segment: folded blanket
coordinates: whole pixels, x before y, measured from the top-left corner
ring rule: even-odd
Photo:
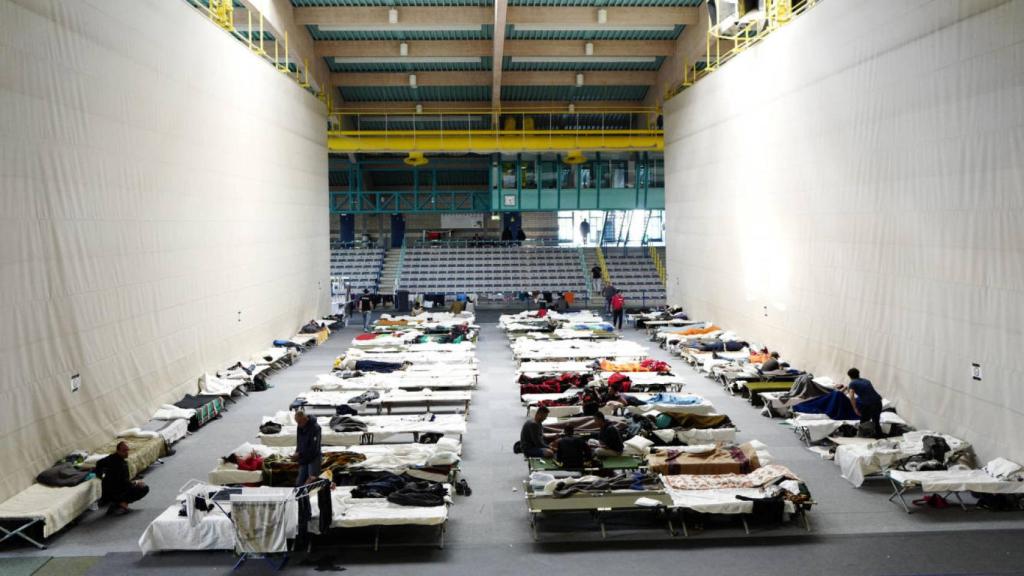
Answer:
[[[762,467],[748,474],[729,474],[695,475],[688,474],[664,476],[664,483],[670,488],[678,490],[707,490],[723,488],[755,488],[771,484],[781,479],[800,480],[796,475],[785,466],[774,464],[770,464]]]

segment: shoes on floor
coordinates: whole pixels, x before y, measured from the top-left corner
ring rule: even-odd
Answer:
[[[455,484],[456,495],[469,496],[472,494],[472,490],[465,479],[461,479]]]

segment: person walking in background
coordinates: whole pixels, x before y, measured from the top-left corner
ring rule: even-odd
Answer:
[[[605,300],[605,312],[611,314],[612,311],[611,304],[612,297],[617,293],[617,290],[610,281],[605,283],[604,287],[602,291],[602,295]]]
[[[592,293],[596,295],[601,292],[602,278],[602,271],[599,265],[595,264],[591,269],[592,279]]]
[[[364,289],[359,301],[358,306],[363,318],[363,331],[368,333],[372,319],[373,301],[368,289]]]
[[[612,323],[618,330],[622,330],[622,324],[624,313],[624,301],[625,303],[624,295],[620,292],[616,292],[611,299],[612,319]]]
[[[580,222],[579,228],[582,239],[583,244],[586,245],[588,241],[590,233],[590,223],[585,219]]]

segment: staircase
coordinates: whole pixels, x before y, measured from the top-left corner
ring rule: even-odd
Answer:
[[[392,294],[395,290],[395,282],[397,277],[400,264],[401,250],[395,249],[390,249],[385,253],[380,280],[379,291],[384,294]]]

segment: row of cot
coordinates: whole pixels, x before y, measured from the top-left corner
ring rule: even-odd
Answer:
[[[292,338],[274,341],[274,346],[237,362],[214,374],[206,373],[199,378],[196,393],[187,395],[176,403],[160,405],[149,421],[117,433],[114,438],[100,446],[71,454],[40,474],[36,483],[0,504],[0,542],[18,539],[41,549],[46,549],[45,541],[68,527],[103,500],[101,481],[93,471],[98,461],[115,452],[119,443],[128,445],[127,467],[131,478],[137,478],[174,451],[172,447],[176,442],[220,416],[227,402],[251,392],[266,389],[268,376],[273,372],[292,364],[303,351],[326,340],[335,321],[331,318],[310,321]]]
[[[909,514],[912,510],[905,501],[908,491],[919,489],[927,495],[921,502],[935,503],[951,496],[966,510],[964,494],[969,493],[977,505],[1007,509],[1024,509],[1024,466],[999,457],[990,460],[985,466],[977,467],[971,445],[966,440],[936,431],[914,429],[898,414],[894,403],[884,398],[879,423],[884,438],[876,438],[873,426],[862,421],[849,399],[830,377],[819,376],[785,365],[765,367],[772,359],[766,349],[743,342],[738,336],[711,323],[652,313],[633,319],[648,330],[654,340],[733,393],[743,395],[767,417],[781,417],[812,450],[837,464],[843,478],[858,487],[871,480],[887,481],[892,489],[889,499]]]
[[[798,519],[809,529],[807,514],[813,504],[806,486],[786,467],[775,463],[765,445],[755,440],[737,445],[735,425],[709,401],[694,394],[679,394],[686,383],[672,372],[669,364],[649,358],[645,347],[619,338],[602,319],[588,313],[568,314],[528,312],[504,316],[498,321],[506,332],[518,364],[517,380],[521,401],[531,416],[543,405],[549,413],[542,423],[544,437],[555,449],[551,457],[527,459],[529,477],[523,484],[533,537],[538,537],[539,520],[564,512],[592,512],[606,537],[605,515],[632,512],[654,515],[675,536],[677,525],[686,536],[690,525],[701,525],[707,518],[737,517],[749,534],[750,521],[774,524]],[[591,434],[604,438],[601,425],[614,428],[622,443],[622,451],[605,452],[568,467],[560,460],[562,443],[568,433],[574,438]]]
[[[333,532],[364,528],[373,531],[373,547],[377,550],[382,529],[390,526],[435,527],[443,547],[453,484],[457,476],[471,392],[477,381],[475,350],[476,329],[472,316],[437,313],[411,317],[381,317],[370,334],[359,334],[345,353],[336,359],[331,374],[321,374],[306,392],[299,393],[288,409],[262,419],[257,442],[240,445],[211,471],[206,482],[193,484],[179,496],[179,502],[196,492],[215,495],[234,490],[230,499],[286,499],[286,521],[276,527],[286,540],[298,537],[304,530],[328,539]],[[181,503],[171,506],[152,524],[139,542],[144,551],[234,549],[241,554],[245,552],[227,503],[205,514],[197,522],[177,515]],[[316,421],[321,430],[322,479],[315,499],[300,488],[290,488],[296,481],[296,466],[289,458],[299,434],[295,416],[299,410]],[[308,525],[292,522],[304,500],[309,499]],[[441,414],[436,411],[455,405],[454,414]],[[260,552],[287,552],[286,543],[278,549]],[[218,533],[216,541],[199,535]]]

